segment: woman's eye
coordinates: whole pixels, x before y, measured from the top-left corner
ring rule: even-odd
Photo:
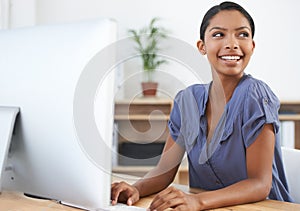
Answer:
[[[214,33],[213,36],[214,37],[222,37],[224,34],[220,32],[216,32],[218,33]]]
[[[238,35],[241,37],[249,37],[249,33],[245,32],[243,32]]]

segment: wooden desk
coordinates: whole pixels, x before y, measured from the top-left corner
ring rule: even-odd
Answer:
[[[221,208],[216,209],[212,209],[212,211],[274,211],[278,210],[284,211],[282,210],[289,211],[296,211],[300,210],[300,204],[296,204],[292,203],[284,202],[273,200],[265,200],[263,201],[254,203],[239,205]],[[153,197],[146,197],[148,198],[143,198],[138,202],[134,205],[136,206],[143,207],[148,207],[148,206],[151,202]]]
[[[21,193],[11,192],[7,192],[5,191],[1,193],[0,198],[0,210],[3,211],[60,211],[64,210],[65,211],[79,211],[80,209],[73,208],[66,206],[60,204],[54,201],[38,199],[33,199],[25,196]]]
[[[80,209],[73,208],[61,205],[53,201],[36,199],[32,199],[24,196],[20,193],[12,192],[3,192],[0,196],[0,210],[7,211],[63,211],[61,210],[68,211],[79,211]],[[286,210],[290,211],[295,210],[300,210],[300,204],[296,204],[271,200],[265,200],[260,202],[248,204],[226,207],[224,208],[214,209],[214,211],[241,211],[258,210],[265,211]],[[154,196],[143,198],[134,205],[136,206],[143,207],[147,208],[151,202]],[[180,186],[179,188],[183,190],[188,190],[188,186]]]

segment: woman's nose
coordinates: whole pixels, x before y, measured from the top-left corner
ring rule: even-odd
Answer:
[[[237,39],[234,37],[228,37],[226,41],[226,43],[225,48],[228,49],[238,49],[239,47]]]

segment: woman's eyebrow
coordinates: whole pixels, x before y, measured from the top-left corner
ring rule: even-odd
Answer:
[[[247,29],[250,31],[252,30],[250,28],[246,26],[241,26],[243,27],[239,27],[235,29],[237,31]]]
[[[228,30],[226,28],[215,26],[217,27],[212,27],[209,31],[209,32],[213,30]]]
[[[229,30],[223,27],[216,26],[211,28],[210,28],[209,32],[213,30],[221,30],[225,31]],[[252,30],[248,27],[246,26],[242,26],[237,28],[236,27],[235,31],[243,30],[244,29],[248,29],[250,31]]]

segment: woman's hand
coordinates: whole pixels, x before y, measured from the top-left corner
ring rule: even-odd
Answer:
[[[124,182],[116,182],[118,183],[113,183],[111,186],[111,195],[112,205],[114,205],[118,202],[126,203],[126,204],[130,206],[132,205],[139,200],[140,196],[139,192],[137,188]]]
[[[184,191],[179,190],[174,187],[169,187],[156,195],[151,204],[149,208],[151,210],[162,211],[168,208],[172,208],[176,211],[184,210],[195,211],[201,210],[201,207],[196,194],[189,194],[182,192]]]

